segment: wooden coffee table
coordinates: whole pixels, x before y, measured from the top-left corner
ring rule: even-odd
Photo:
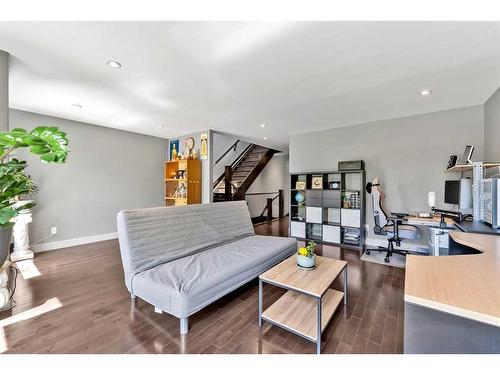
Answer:
[[[287,330],[315,343],[317,347],[317,353],[321,354],[321,336],[341,302],[347,303],[347,262],[324,257],[316,256],[316,268],[312,270],[304,270],[299,268],[296,263],[296,259],[294,255],[259,276],[259,326],[262,331],[263,320]],[[283,296],[263,312],[263,283],[268,283],[288,290]],[[344,276],[344,292],[329,288],[342,271]],[[316,311],[316,320],[314,317]]]

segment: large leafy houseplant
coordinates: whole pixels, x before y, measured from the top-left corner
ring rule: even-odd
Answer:
[[[13,152],[20,148],[28,148],[31,153],[38,155],[43,163],[64,163],[69,152],[68,141],[65,133],[54,127],[40,126],[29,132],[21,128],[16,128],[8,132],[0,132],[0,265],[5,261],[9,251],[10,238],[13,224],[12,219],[18,215],[20,211],[32,207],[35,203],[29,203],[16,206],[17,198],[35,193],[37,189],[31,178],[24,171],[27,166],[26,161],[21,161],[12,157]]]

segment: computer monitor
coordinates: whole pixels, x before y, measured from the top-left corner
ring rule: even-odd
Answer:
[[[460,209],[467,209],[472,208],[472,183],[471,179],[467,178],[462,178],[459,180],[449,180],[445,181],[445,190],[444,203],[458,205]]]
[[[460,180],[446,180],[445,183],[445,189],[444,202],[448,204],[453,204],[458,205],[460,202]]]

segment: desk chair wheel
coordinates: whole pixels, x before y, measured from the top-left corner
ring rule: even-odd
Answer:
[[[384,259],[385,263],[389,263],[390,262],[390,258],[388,257],[387,257]]]
[[[368,250],[369,249],[365,250],[365,253],[368,255],[370,255],[370,251]]]

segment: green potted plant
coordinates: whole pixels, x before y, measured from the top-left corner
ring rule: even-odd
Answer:
[[[307,269],[314,269],[316,264],[316,256],[314,252],[316,244],[312,241],[309,241],[305,247],[300,247],[297,252],[297,262],[298,266]]]
[[[7,132],[0,132],[0,266],[8,259],[9,253],[13,222],[10,220],[17,216],[20,211],[33,207],[34,203],[30,201],[20,201],[21,197],[28,196],[37,191],[36,187],[31,178],[23,171],[27,166],[27,162],[12,158],[12,153],[19,148],[28,148],[31,153],[39,155],[42,163],[64,163],[69,152],[68,143],[65,133],[54,127],[40,126],[27,133],[26,129],[17,128]]]

